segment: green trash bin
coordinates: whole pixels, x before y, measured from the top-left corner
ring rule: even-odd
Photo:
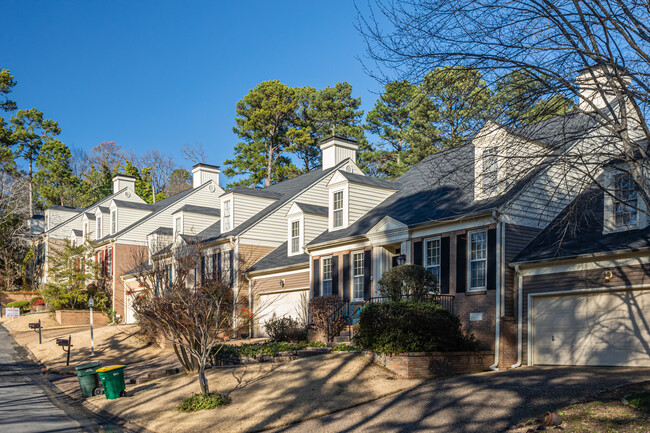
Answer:
[[[76,366],[75,368],[83,397],[86,398],[93,396],[101,395],[102,391],[98,375],[96,371],[101,366],[101,362],[91,362]]]
[[[104,389],[106,399],[116,399],[125,395],[124,369],[125,365],[112,365],[96,369]]]

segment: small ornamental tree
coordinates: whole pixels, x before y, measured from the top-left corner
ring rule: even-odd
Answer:
[[[52,266],[49,270],[52,282],[46,284],[42,290],[43,299],[53,310],[64,309],[87,309],[88,297],[93,296],[96,310],[105,311],[111,306],[110,294],[105,281],[102,277],[100,265],[92,260],[92,247],[87,244],[78,246],[72,245],[68,242],[64,247],[52,253]]]
[[[395,267],[384,273],[382,277],[378,282],[379,290],[380,295],[388,298],[392,301],[399,301],[405,298],[416,301],[424,300],[430,296],[439,294],[439,287],[438,282],[434,274],[422,266],[418,265],[409,264]]]

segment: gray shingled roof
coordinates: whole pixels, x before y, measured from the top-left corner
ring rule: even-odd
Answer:
[[[341,173],[350,182],[363,184],[378,187],[395,190],[399,190],[399,184],[396,182],[362,175],[348,172],[342,170]]]
[[[230,231],[213,236],[207,236],[206,231],[199,233],[198,236],[206,242],[237,235],[252,227],[259,222],[266,216],[270,214],[292,200],[298,194],[304,191],[310,187],[316,182],[331,173],[339,169],[346,164],[350,162],[348,158],[336,165],[325,170],[320,168],[293,178],[288,179],[263,189],[268,192],[276,193],[280,196],[276,201],[272,203]]]
[[[328,215],[328,207],[308,204],[304,203],[297,202],[295,203],[303,212],[304,213],[322,215]]]
[[[309,255],[304,253],[303,254],[288,256],[287,253],[288,243],[285,242],[253,265],[248,270],[249,272],[273,269],[283,267],[294,265],[302,264],[309,265]]]
[[[253,196],[271,199],[278,200],[281,196],[281,194],[268,190],[268,188],[258,189],[249,188],[241,186],[236,186],[225,192],[221,196],[231,193]]]
[[[150,233],[148,234],[151,235],[157,234],[168,235],[172,235],[173,233],[173,229],[168,227],[158,227],[158,228]]]
[[[153,205],[145,203],[132,202],[128,201],[120,200],[113,200],[113,201],[118,207],[123,208],[129,208],[149,211],[153,210],[152,207]]]
[[[83,231],[81,230],[73,229],[72,232],[75,236],[81,236],[83,235]]]
[[[84,212],[84,215],[90,220],[95,220],[96,218],[95,214],[91,212]]]
[[[594,130],[598,127],[598,123],[594,116],[583,112],[576,111],[565,115],[552,117],[552,118],[517,128],[503,126],[508,132],[555,147],[563,145],[579,139],[588,133]]]
[[[650,249],[650,227],[642,229],[632,230],[603,234],[604,208],[604,192],[598,186],[594,185],[570,204],[527,246],[513,259],[511,263],[521,263],[562,259],[594,254],[627,251],[645,250]]]
[[[182,212],[187,212],[213,216],[220,216],[220,209],[216,208],[186,204],[174,212],[172,213],[174,214]]]
[[[48,209],[75,212],[80,212],[85,209],[81,208],[73,207],[57,205],[52,205],[48,207]]]

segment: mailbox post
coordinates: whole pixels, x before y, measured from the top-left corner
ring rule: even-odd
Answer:
[[[69,366],[70,357],[71,339],[71,334],[68,339],[60,338],[56,338],[56,343],[57,345],[62,347],[65,353],[67,346],[67,357],[66,366]]]
[[[91,356],[94,356],[94,347],[93,326],[93,312],[94,300],[91,295],[88,300],[88,304],[90,311],[90,327],[91,347]]]
[[[32,329],[39,334],[39,344],[42,344],[41,325],[41,320],[39,319],[40,320],[36,323],[29,323],[29,328]]]

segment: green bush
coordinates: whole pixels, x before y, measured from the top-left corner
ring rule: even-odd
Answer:
[[[297,343],[268,341],[263,343],[244,344],[236,346],[230,345],[225,345],[213,349],[212,356],[215,361],[224,360],[237,360],[243,358],[254,358],[258,355],[263,355],[271,357],[276,357],[280,352],[301,350],[307,347],[324,347],[325,344],[318,342],[312,342],[302,341]]]
[[[650,392],[642,392],[636,393],[626,397],[628,404],[632,406],[636,409],[650,414]]]
[[[397,301],[368,304],[360,314],[359,331],[356,342],[365,349],[384,354],[392,354],[408,352],[434,352],[471,351],[479,349],[477,343],[472,335],[467,335],[462,332],[459,318],[437,304],[429,302]]]
[[[13,301],[15,302],[8,303],[7,306],[9,308],[20,308],[20,313],[25,313],[30,311],[30,301]]]
[[[229,404],[231,402],[231,398],[223,394],[217,393],[211,393],[206,395],[202,394],[196,394],[184,400],[179,407],[179,411],[186,412],[194,412],[205,409],[211,409]]]
[[[414,301],[420,301],[424,300],[432,294],[439,294],[439,289],[438,282],[434,274],[422,266],[409,264],[395,267],[384,273],[382,277],[378,282],[378,291],[381,296],[389,298],[392,301],[399,301],[406,297]]]
[[[32,306],[33,306],[36,301],[44,299],[40,296],[35,296],[29,300],[29,305]]]
[[[272,340],[278,342],[299,342],[307,339],[307,330],[305,325],[299,321],[289,317],[280,317],[278,318],[273,318],[267,321],[264,326],[267,333]]]

